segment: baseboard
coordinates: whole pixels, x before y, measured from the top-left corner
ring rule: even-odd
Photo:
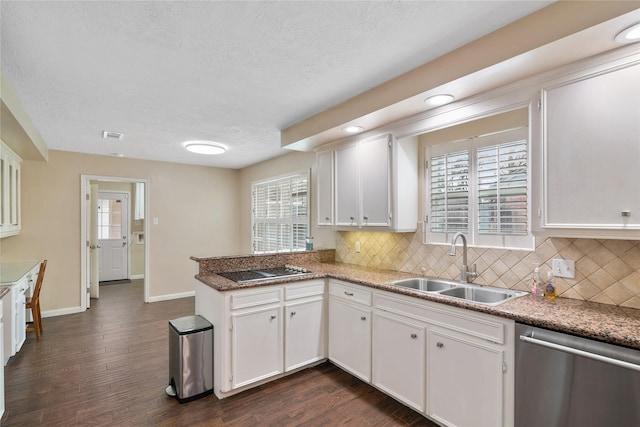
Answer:
[[[148,302],[157,302],[177,299],[189,297],[194,297],[195,295],[195,291],[190,291],[188,292],[187,292],[172,294],[163,295],[159,296],[149,297]]]
[[[129,279],[130,278],[132,280],[144,279],[144,274],[140,274],[138,275],[130,275]]]
[[[42,311],[42,316],[43,318],[48,317],[53,317],[58,316],[78,313],[82,312],[81,307],[77,306],[75,307],[70,307],[61,309],[51,310]]]

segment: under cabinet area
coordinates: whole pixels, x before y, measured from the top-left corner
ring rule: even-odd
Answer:
[[[625,58],[577,73],[542,90],[542,119],[544,150],[544,179],[543,225],[550,234],[569,237],[640,238],[640,130],[640,54]]]
[[[316,199],[318,207],[317,225],[322,226],[330,226],[340,229],[357,229],[361,228],[385,231],[415,231],[417,226],[418,208],[418,145],[417,138],[407,138],[398,140],[391,135],[383,135],[378,137],[349,142],[325,148],[316,154],[317,178],[318,182]]]

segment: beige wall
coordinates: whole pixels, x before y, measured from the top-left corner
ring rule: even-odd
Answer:
[[[276,176],[299,171],[312,169],[310,191],[311,223],[311,232],[314,239],[314,247],[318,249],[331,249],[335,248],[337,232],[333,230],[321,229],[317,228],[315,191],[316,187],[315,152],[292,152],[282,156],[248,167],[240,171],[240,253],[247,254],[252,253],[251,242],[251,186],[252,182],[261,180]]]
[[[22,164],[22,230],[19,235],[0,240],[2,260],[49,259],[41,297],[43,310],[71,310],[80,306],[81,269],[80,202],[81,175],[92,175],[149,179],[149,218],[158,218],[158,225],[149,225],[150,232],[146,239],[150,255],[150,273],[148,279],[151,298],[193,291],[196,263],[190,260],[190,256],[220,255],[238,252],[239,221],[238,216],[239,197],[238,172],[234,170],[55,151],[50,150],[48,162],[26,160]]]

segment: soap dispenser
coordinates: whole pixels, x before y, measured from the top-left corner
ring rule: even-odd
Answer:
[[[530,287],[532,296],[537,297],[544,297],[544,291],[541,285],[540,271],[539,264],[534,263],[535,267],[533,272],[531,276],[531,280]]]
[[[553,271],[549,271],[547,274],[547,278],[544,285],[544,294],[545,298],[550,299],[555,299],[556,297],[555,279],[554,278]]]

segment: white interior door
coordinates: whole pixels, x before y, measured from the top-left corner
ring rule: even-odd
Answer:
[[[98,184],[91,184],[89,192],[90,196],[89,211],[87,218],[89,241],[89,264],[88,269],[89,275],[88,280],[89,296],[87,299],[87,307],[90,307],[90,298],[99,298],[99,249],[100,249],[98,241]]]
[[[128,264],[128,243],[127,239],[129,226],[128,194],[120,192],[98,192],[98,244],[100,248],[99,253],[99,281],[106,281],[129,279]]]

